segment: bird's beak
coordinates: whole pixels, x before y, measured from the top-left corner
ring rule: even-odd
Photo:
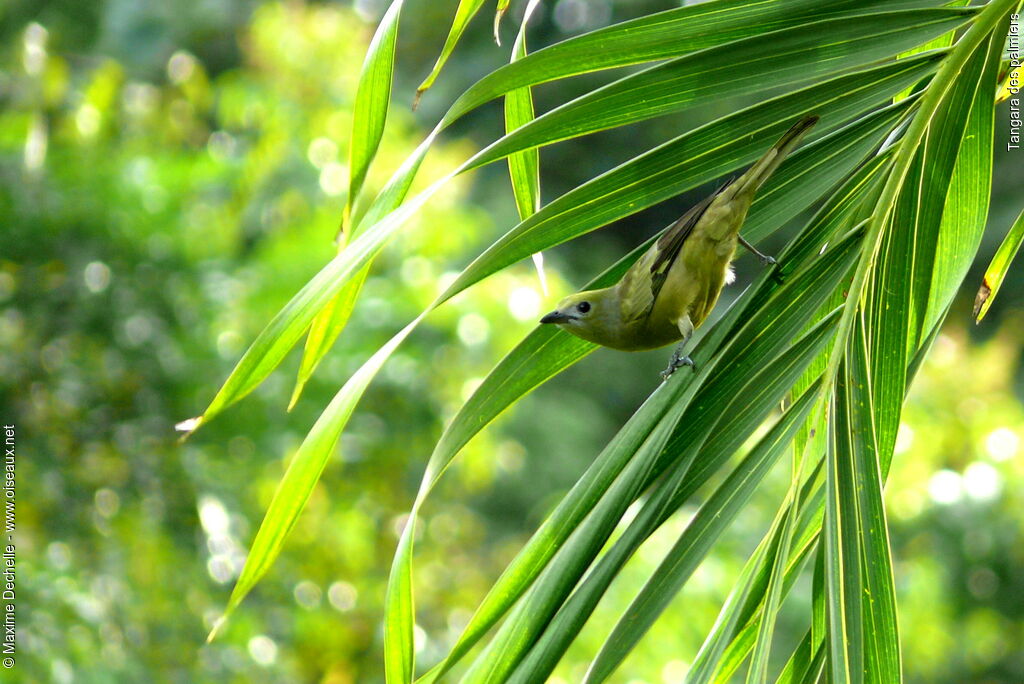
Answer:
[[[555,324],[568,322],[572,317],[560,311],[556,310],[547,314],[540,319],[540,324]]]

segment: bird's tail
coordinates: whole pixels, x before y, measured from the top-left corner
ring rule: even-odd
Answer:
[[[815,115],[810,115],[804,117],[791,127],[765,155],[761,158],[744,174],[731,185],[735,195],[750,193],[751,197],[774,172],[787,156],[799,143],[803,137],[818,121],[819,117]]]

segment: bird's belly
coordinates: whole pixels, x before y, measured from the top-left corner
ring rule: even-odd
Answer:
[[[682,338],[681,330],[676,322],[667,318],[661,317],[650,317],[647,322],[643,334],[638,337],[643,341],[644,345],[636,350],[659,348],[678,341]]]

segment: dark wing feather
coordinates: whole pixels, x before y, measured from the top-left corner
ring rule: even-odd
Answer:
[[[691,208],[675,222],[666,229],[652,248],[653,258],[642,258],[636,267],[649,269],[649,278],[640,273],[632,274],[629,285],[627,297],[633,304],[630,308],[632,312],[631,319],[643,318],[649,315],[665,282],[673,264],[678,257],[686,240],[690,235],[700,219],[717,196],[732,183],[731,179],[713,193]],[[649,281],[649,292],[637,292],[638,287],[645,287]]]

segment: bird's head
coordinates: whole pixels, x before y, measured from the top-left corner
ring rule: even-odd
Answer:
[[[610,338],[619,328],[619,311],[613,300],[610,289],[586,291],[568,296],[559,302],[556,309],[541,318],[540,324],[556,324],[576,336],[607,346],[614,346],[614,341]]]

